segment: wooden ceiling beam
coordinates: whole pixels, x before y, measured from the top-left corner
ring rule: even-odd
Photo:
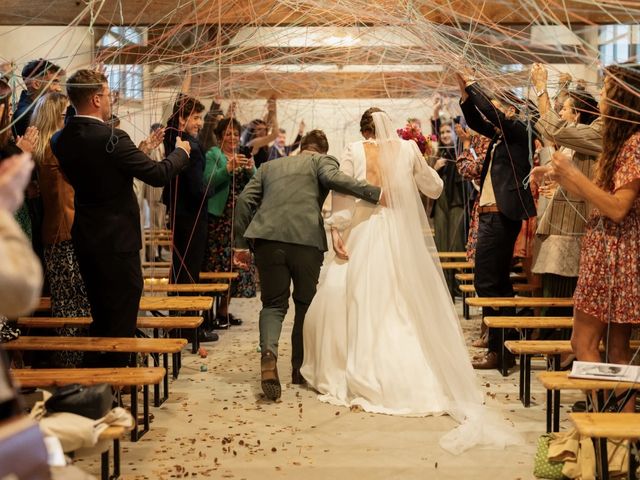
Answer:
[[[206,73],[193,76],[193,84],[200,87],[191,93],[197,96],[208,97],[213,95],[236,99],[250,99],[267,98],[275,94],[279,98],[300,99],[396,98],[424,98],[434,89],[443,84],[444,76],[439,72],[350,73],[286,73],[264,72],[241,73],[225,71],[221,77],[215,73]],[[181,79],[176,76],[163,76],[151,82],[154,87],[178,87]]]
[[[163,64],[198,65],[215,62],[225,66],[238,65],[344,65],[424,65],[433,64],[432,55],[425,47],[262,47],[222,46],[204,43],[189,49],[167,48],[158,45],[140,46],[131,46],[119,48],[100,48],[96,50],[96,57],[99,62],[118,64],[145,64],[154,66]],[[490,45],[476,46],[466,54],[474,53],[497,64],[566,63],[585,63],[585,56],[571,47],[560,48],[553,46],[527,46],[525,50],[521,45],[496,42]]]
[[[317,2],[294,9],[280,4],[279,0],[125,0],[107,0],[103,2],[83,2],[76,0],[3,0],[0,12],[0,25],[91,25],[95,26],[124,25],[189,24],[294,25],[403,25],[407,20],[406,2],[395,0],[372,0],[362,3],[363,8],[354,8],[340,0],[326,0],[320,8]],[[489,0],[481,2],[474,0],[418,0],[412,4],[426,20],[439,24],[459,25],[470,24],[528,24],[533,22],[543,24],[589,24],[638,23],[640,19],[640,7],[632,0],[600,0],[591,4],[578,0],[540,0],[536,2],[537,8],[519,0]]]

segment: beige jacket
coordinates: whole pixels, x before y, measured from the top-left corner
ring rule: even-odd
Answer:
[[[5,210],[0,210],[0,314],[12,318],[29,313],[35,308],[39,301],[43,279],[41,264],[32,249],[31,244],[10,213]]]
[[[535,128],[543,137],[552,141],[557,145],[565,147],[574,151],[573,161],[583,174],[591,178],[597,156],[602,152],[602,121],[600,117],[590,125],[578,124],[570,124],[559,117],[553,110],[539,118]],[[584,219],[588,217],[588,206],[582,199],[566,191],[562,187],[558,187],[551,201],[538,221],[537,234],[546,235],[584,235],[586,223]]]

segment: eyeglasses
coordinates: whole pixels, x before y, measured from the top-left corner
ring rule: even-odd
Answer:
[[[116,102],[118,98],[118,92],[112,91],[111,90],[108,94],[100,93],[95,94],[96,96],[100,96],[100,97],[104,96],[108,96],[111,102]]]

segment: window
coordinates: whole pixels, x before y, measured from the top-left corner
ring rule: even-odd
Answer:
[[[636,25],[604,25],[599,27],[599,45],[600,59],[603,66],[618,63],[626,62],[630,60],[637,61],[640,39],[640,26]]]
[[[108,64],[105,68],[109,85],[112,91],[117,92],[118,98],[122,101],[142,101],[144,88],[143,66],[136,64]],[[143,29],[136,27],[112,26],[103,36],[100,41],[100,47],[117,48],[133,45],[144,45],[144,38]]]

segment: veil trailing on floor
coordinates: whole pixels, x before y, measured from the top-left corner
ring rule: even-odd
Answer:
[[[434,241],[413,175],[415,163],[425,161],[414,143],[416,157],[411,159],[403,158],[410,150],[403,147],[387,114],[383,112],[377,112],[373,114],[379,154],[379,162],[382,173],[384,194],[394,222],[392,245],[399,282],[398,287],[406,300],[410,315],[417,320],[417,335],[430,365],[450,403],[446,412],[459,423],[457,427],[443,436],[440,441],[442,447],[452,453],[459,453],[473,446],[488,446],[503,448],[508,444],[522,443],[520,437],[498,413],[483,405],[483,395],[478,386],[478,380],[471,365],[456,311],[447,288]]]

